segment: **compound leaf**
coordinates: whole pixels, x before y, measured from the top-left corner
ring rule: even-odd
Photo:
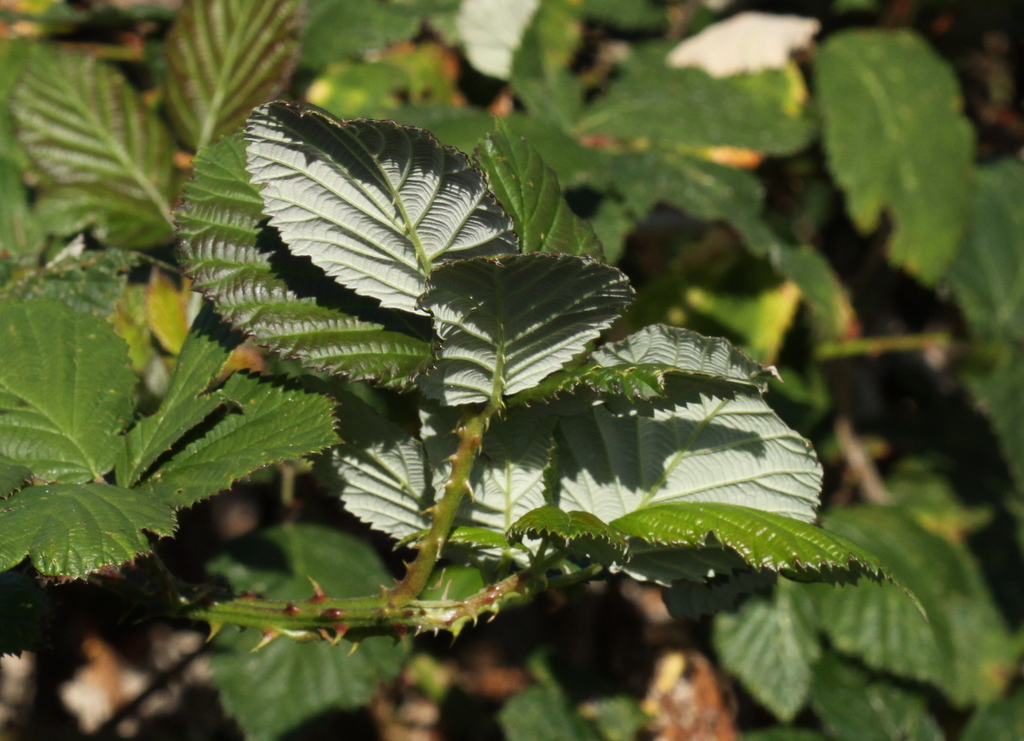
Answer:
[[[193,0],[182,7],[167,38],[168,75],[167,94],[168,108],[178,133],[193,150],[200,150],[242,124],[253,107],[276,96],[283,89],[295,66],[302,23],[302,0],[276,0],[254,3],[249,0]]]
[[[421,305],[433,314],[436,331],[442,342],[435,368],[428,373],[424,384],[427,394],[449,406],[481,401],[499,403],[502,396],[530,388],[568,362],[618,316],[633,294],[625,276],[615,269],[582,257],[533,254],[494,259],[466,260],[440,268],[432,274]]]
[[[951,267],[948,277],[959,304],[964,311],[975,333],[990,338],[1024,339],[1024,216],[1018,206],[1024,199],[1024,163],[1011,159],[980,168],[971,229],[961,251]]]
[[[326,273],[357,293],[377,299],[386,307],[422,314],[415,301],[424,291],[426,277],[436,265],[458,258],[512,253],[518,250],[511,223],[487,192],[484,179],[458,150],[442,146],[425,131],[384,121],[340,120],[311,105],[272,103],[255,109],[246,128],[248,167],[254,183],[261,186],[265,211],[293,254],[307,256]]]
[[[0,570],[10,569],[28,555],[37,569],[45,575],[82,578],[102,567],[121,564],[150,549],[149,540],[142,530],[165,536],[172,535],[175,525],[174,513],[167,505],[143,492],[98,483],[76,484],[29,486],[0,505]]]
[[[846,196],[847,209],[861,232],[872,232],[877,226],[883,209],[891,209],[896,227],[889,247],[889,260],[930,286],[943,275],[959,247],[969,215],[974,153],[972,126],[960,112],[961,98],[959,84],[952,69],[921,38],[909,32],[859,31],[836,33],[824,45],[815,62],[817,88],[824,125],[824,143],[830,170]]]
[[[244,143],[241,136],[228,136],[196,157],[194,179],[186,185],[185,202],[176,214],[182,260],[194,286],[214,302],[219,312],[235,327],[254,336],[260,344],[284,356],[297,358],[307,367],[357,378],[378,378],[384,383],[400,382],[426,363],[431,354],[428,343],[398,332],[386,330],[382,324],[359,320],[336,307],[354,303],[331,281],[323,279],[318,267],[284,261],[284,248],[276,249],[269,228],[262,227],[262,202],[245,169]],[[321,291],[321,283],[326,283],[335,291]]]
[[[132,392],[136,379],[129,366],[127,347],[103,319],[75,311],[48,298],[29,301],[10,299],[0,301],[0,343],[4,348],[4,362],[0,364],[0,454],[31,469],[34,475],[43,480],[66,483],[85,482],[99,479],[113,467],[117,453],[110,440],[130,422],[133,406]]]
[[[202,436],[174,455],[147,480],[146,488],[176,507],[184,507],[227,488],[236,480],[243,478],[255,469],[316,452],[337,442],[332,413],[334,404],[328,397],[236,372],[226,383],[220,393],[240,412],[227,414]]]
[[[172,157],[173,147],[169,134],[124,78],[111,66],[83,54],[56,50],[33,57],[12,96],[12,109],[18,122],[20,143],[53,185],[74,186],[80,200],[87,191],[98,188],[116,198],[117,208],[99,218],[104,224],[112,214],[116,227],[110,224],[108,236],[145,235],[136,239],[125,240],[116,246],[134,247],[151,246],[167,239],[171,232],[170,207],[176,187]],[[104,200],[92,200],[92,204],[103,206]]]
[[[486,138],[477,150],[476,159],[486,172],[491,190],[515,222],[523,252],[542,252],[592,256],[599,260],[603,258],[603,250],[591,225],[574,214],[562,196],[562,190],[555,172],[545,164],[536,150],[521,137],[512,134],[504,123],[499,120],[497,133]]]

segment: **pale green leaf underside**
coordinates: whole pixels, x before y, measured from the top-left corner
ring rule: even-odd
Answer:
[[[1003,337],[1016,340],[1024,339],[1024,214],[1020,206],[1024,199],[1024,164],[1014,158],[1005,160],[980,169],[972,226],[964,245],[953,264],[948,276],[957,300],[975,332],[986,337]]]
[[[768,380],[777,375],[774,368],[764,366],[749,358],[723,338],[710,338],[685,329],[656,324],[644,328],[623,340],[600,348],[592,356],[593,362],[605,367],[663,365],[684,373],[711,377],[732,383],[747,384],[766,391]]]
[[[254,336],[260,344],[284,356],[298,358],[307,367],[358,378],[378,377],[383,383],[403,381],[430,359],[428,343],[384,328],[379,324],[360,320],[308,296],[315,266],[289,265],[287,276],[275,270],[274,252],[266,246],[271,230],[261,227],[263,204],[245,169],[245,145],[240,135],[226,137],[196,157],[194,178],[186,187],[185,203],[176,213],[183,265],[197,288],[215,303],[219,312],[235,327]]]
[[[561,420],[562,441],[560,445],[561,507],[589,511],[608,522],[645,506],[671,502],[720,502],[772,512],[805,521],[814,520],[821,483],[821,469],[807,440],[788,428],[757,394],[706,389],[692,380],[669,378],[669,399],[649,402],[650,409],[631,408],[620,412],[611,404],[595,406],[587,413]]]
[[[525,139],[512,133],[504,123],[499,121],[498,132],[485,139],[477,150],[476,159],[487,173],[492,192],[514,220],[523,253],[538,252],[588,255],[597,259],[603,259],[603,250],[591,225],[574,214],[563,197],[562,190],[555,172],[543,162],[540,155]]]
[[[722,613],[715,620],[714,645],[726,669],[740,678],[748,691],[763,705],[768,708],[782,721],[790,722],[807,701],[812,681],[812,668],[822,652],[815,630],[813,606],[799,588],[791,583],[781,582],[770,600],[762,599],[748,602],[737,614]],[[904,596],[905,603],[912,605]]]
[[[442,342],[437,361],[423,384],[427,394],[449,406],[477,402],[499,402],[502,396],[531,388],[585,349],[587,343],[614,320],[633,296],[626,277],[615,269],[582,257],[533,254],[494,259],[465,260],[438,269],[431,275],[428,290],[421,303],[434,317],[435,329]]]
[[[375,528],[400,540],[423,530],[430,524],[425,512],[434,502],[434,491],[422,443],[354,397],[346,396],[341,399],[338,415],[340,420],[339,431],[344,442],[332,451],[332,465],[337,475],[337,490],[347,510]]]
[[[127,426],[132,413],[135,378],[128,364],[127,347],[103,319],[77,312],[48,298],[25,301],[11,299],[0,301],[0,341],[5,359],[0,364],[0,454],[28,468],[41,480],[69,483],[91,481],[108,472],[114,465],[117,448],[109,442]]]
[[[66,51],[51,51],[32,60],[13,94],[12,107],[19,125],[19,140],[34,162],[54,184],[87,188],[101,186],[117,193],[120,201],[134,203],[136,228],[150,235],[150,245],[170,236],[170,205],[174,192],[173,143],[165,128],[116,69],[90,56]],[[119,206],[118,221],[131,221],[129,209]]]
[[[459,151],[439,145],[426,131],[382,121],[342,121],[313,106],[272,102],[253,111],[246,130],[248,165],[254,183],[262,187],[264,210],[294,254],[307,256],[326,273],[357,293],[380,300],[383,306],[418,313],[417,298],[423,293],[426,277],[437,264],[457,258],[515,253],[519,250],[509,220],[487,192],[483,178]]]
[[[194,0],[187,3],[177,15],[167,39],[168,74],[167,103],[175,128],[190,147],[199,150],[241,125],[253,107],[277,95],[291,76],[297,57],[303,5],[302,0],[267,0],[257,3],[247,0]]]
[[[863,233],[876,229],[883,209],[891,209],[896,226],[889,247],[889,260],[930,286],[944,273],[960,244],[969,214],[974,152],[973,132],[970,122],[960,113],[961,93],[954,71],[919,37],[909,32],[873,30],[845,32],[832,36],[815,59],[815,76],[824,125],[824,143],[831,172],[845,193],[850,216]]]
[[[149,539],[140,531],[146,529],[163,536],[172,535],[175,524],[173,513],[168,506],[145,493],[103,484],[59,484],[29,487],[0,504],[0,571],[11,568],[28,555],[37,569],[45,575],[81,578],[103,567],[124,563],[150,548]]]
[[[611,525],[631,537],[639,538],[651,544],[698,547],[708,544],[721,544],[736,552],[748,565],[797,577],[804,573],[828,571],[838,578],[854,582],[860,574],[879,580],[883,575],[879,560],[857,546],[814,525],[782,515],[719,502],[659,504],[641,509],[612,521]]]
[[[229,414],[201,437],[173,456],[146,481],[144,488],[176,507],[186,506],[229,487],[255,469],[316,452],[337,442],[337,436],[333,428],[333,402],[327,397],[238,373],[229,378],[219,393],[241,412]]]

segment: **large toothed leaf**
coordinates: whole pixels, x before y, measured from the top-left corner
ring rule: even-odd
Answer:
[[[610,559],[623,557],[627,549],[627,541],[621,532],[605,523],[589,512],[573,511],[567,512],[552,505],[545,505],[529,512],[517,520],[508,531],[509,541],[514,544],[520,542],[524,537],[537,538],[548,538],[573,550],[584,552],[597,558],[604,557]]]
[[[878,559],[854,544],[814,525],[783,515],[720,502],[677,502],[645,507],[612,521],[611,525],[631,537],[639,538],[649,543],[668,546],[699,546],[719,543],[738,553],[746,563],[759,569],[777,571],[796,578],[808,572],[826,572],[836,580],[853,582],[862,574],[879,580],[882,575],[882,567]]]
[[[339,411],[340,433],[344,443],[332,452],[332,463],[337,479],[331,485],[339,494],[347,510],[374,527],[400,539],[421,531],[430,524],[425,512],[434,502],[434,491],[422,444],[408,433],[375,412],[367,405],[354,397],[346,396],[341,401]]]
[[[337,435],[334,430],[333,402],[325,396],[237,373],[225,383],[221,393],[236,410],[215,424],[202,436],[174,455],[147,480],[145,487],[175,506],[186,506],[229,487],[236,480],[243,478],[255,469],[316,452],[337,442]]]
[[[20,488],[27,481],[31,478],[32,474],[31,470],[24,466],[16,463],[11,459],[0,454],[0,497],[5,497]]]
[[[492,192],[514,220],[523,252],[542,252],[593,256],[597,259],[603,259],[603,250],[591,225],[574,214],[562,196],[562,190],[555,172],[544,163],[539,154],[525,139],[512,133],[504,123],[499,120],[497,133],[486,138],[477,150],[477,160],[487,173]]]
[[[448,405],[485,401],[499,402],[502,396],[530,388],[568,362],[617,317],[633,295],[625,276],[617,270],[583,257],[531,254],[495,259],[468,260],[437,269],[431,276],[422,305],[433,314],[436,331],[442,342],[437,363],[428,375],[424,385],[429,395]]]
[[[783,423],[758,394],[701,385],[692,379],[668,378],[668,397],[621,410],[611,402],[593,407],[582,414],[560,420],[561,508],[590,511],[607,522],[644,507],[673,502],[719,502],[772,512],[805,521],[814,520],[822,472],[809,443]]]
[[[12,109],[18,122],[20,143],[53,185],[74,186],[80,191],[97,188],[116,194],[117,206],[108,213],[101,211],[100,222],[111,220],[111,235],[143,235],[125,246],[150,246],[166,240],[171,233],[170,208],[175,188],[172,141],[166,130],[124,78],[111,66],[83,54],[55,50],[32,59],[13,94]]]
[[[168,76],[168,108],[178,133],[193,150],[201,149],[242,124],[253,107],[274,97],[283,89],[295,66],[302,23],[302,0],[273,0],[255,3],[250,0],[189,0],[181,9],[167,38]]]
[[[1014,157],[980,169],[972,226],[962,250],[954,262],[948,276],[957,300],[975,332],[987,337],[1005,337],[1017,340],[1024,339],[1024,216],[1019,205],[1024,201],[1024,164]]]
[[[0,454],[26,467],[42,480],[66,483],[87,482],[103,476],[114,466],[117,450],[110,440],[128,425],[132,412],[135,377],[129,366],[127,347],[103,319],[80,313],[54,301],[42,298],[29,301],[11,299],[0,301],[0,345],[3,349],[3,360],[0,364]]]
[[[207,306],[196,320],[176,360],[176,364],[160,407],[153,415],[139,421],[124,439],[124,446],[116,467],[117,481],[120,486],[134,486],[151,465],[185,434],[203,421],[228,399],[221,393],[204,393],[215,382],[232,349],[239,343],[240,338],[218,322]]]
[[[284,356],[298,358],[306,367],[362,378],[376,378],[385,383],[400,383],[429,360],[431,350],[426,342],[349,315],[367,302],[342,289],[306,260],[289,257],[273,229],[262,227],[262,202],[245,169],[245,150],[241,135],[228,136],[196,157],[194,178],[186,187],[184,204],[176,213],[182,260],[195,288],[214,301],[219,312],[234,326],[254,336],[259,343]]]
[[[311,105],[272,103],[254,110],[246,130],[248,165],[254,183],[261,186],[265,211],[293,254],[307,256],[328,274],[359,294],[378,299],[383,306],[422,314],[416,303],[432,268],[451,259],[512,253],[518,250],[511,223],[487,192],[483,176],[469,165],[467,157],[453,148],[443,147],[425,131],[384,121],[342,121]]]
[[[28,555],[37,569],[47,575],[81,578],[105,566],[120,564],[151,548],[143,529],[165,536],[173,534],[175,522],[172,510],[165,504],[144,492],[96,483],[83,484],[59,484],[29,487],[0,504],[0,571],[10,569]]]
[[[961,111],[961,92],[955,73],[923,39],[908,31],[856,30],[834,35],[825,44],[815,60],[815,78],[824,125],[824,144],[830,170],[846,196],[847,210],[858,229],[867,234],[877,228],[883,209],[890,209],[895,223],[888,259],[930,286],[944,273],[960,244],[969,216],[974,154],[973,128]]]

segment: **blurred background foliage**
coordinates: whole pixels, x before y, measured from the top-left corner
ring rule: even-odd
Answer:
[[[38,588],[20,574],[0,574],[0,613],[27,604],[38,618],[9,632],[30,641],[45,621],[53,638],[37,652],[0,661],[0,738],[401,739],[820,741],[1014,741],[1024,738],[1024,347],[1024,5],[1014,0],[109,0],[0,0],[0,296],[49,296],[108,320],[129,346],[143,408],[155,408],[200,302],[178,270],[173,243],[174,213],[195,152],[241,126],[253,105],[277,97],[309,100],[342,117],[386,118],[426,128],[444,143],[471,152],[500,120],[531,143],[557,175],[569,202],[639,289],[618,337],[657,321],[724,336],[782,373],[768,399],[791,425],[813,440],[826,468],[824,525],[876,553],[922,601],[928,620],[891,584],[835,588],[782,581],[768,594],[706,606],[693,594],[670,594],[667,614],[653,588],[614,578],[565,601],[554,596],[464,634],[456,648],[426,636],[394,646],[368,641],[350,658],[323,645],[277,644],[250,655],[257,637],[233,632],[205,646],[193,626],[161,621],[75,583]],[[308,593],[308,576],[341,595],[362,593],[401,568],[403,555],[323,497],[303,462],[259,474],[185,514],[180,537],[159,547],[176,572],[288,599]],[[342,382],[308,376],[254,346],[235,353],[237,367],[291,372],[322,391]],[[402,398],[361,384],[347,385],[368,402],[401,417]],[[474,591],[473,573],[450,569],[438,580],[438,595]],[[695,619],[701,608],[726,611]]]

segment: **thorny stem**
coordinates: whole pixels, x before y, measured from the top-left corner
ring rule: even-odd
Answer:
[[[432,517],[431,525],[427,533],[420,542],[416,558],[408,565],[405,577],[386,594],[389,606],[401,607],[411,602],[423,591],[447,540],[463,497],[471,491],[470,477],[474,462],[481,446],[484,433],[491,417],[497,410],[497,406],[490,404],[479,410],[468,413],[461,421],[456,432],[460,441],[457,450],[450,460],[452,465],[449,479],[439,500],[431,509]]]

